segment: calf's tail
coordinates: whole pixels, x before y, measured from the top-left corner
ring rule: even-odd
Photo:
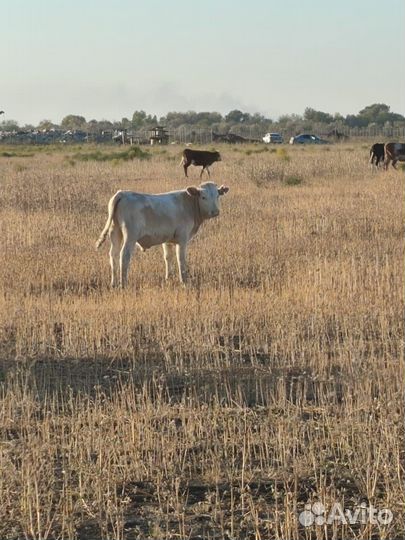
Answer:
[[[109,230],[113,219],[115,208],[122,196],[123,191],[118,191],[110,200],[108,204],[108,217],[104,228],[101,234],[96,243],[96,247],[97,249],[102,245],[105,240]]]

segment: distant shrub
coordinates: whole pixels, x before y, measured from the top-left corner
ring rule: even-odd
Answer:
[[[165,160],[170,162],[170,161],[179,163],[179,159],[178,155],[175,155],[165,154],[164,157]]]
[[[127,161],[135,159],[149,159],[151,155],[137,146],[134,146],[126,150],[119,152],[115,152],[105,153],[98,150],[94,152],[84,153],[79,152],[73,155],[73,158],[79,161],[98,161],[102,162],[109,161]]]
[[[35,154],[34,153],[30,153],[18,152],[19,151],[13,152],[8,151],[4,151],[0,153],[1,158],[2,157],[31,157]]]
[[[153,155],[163,155],[167,154],[167,150],[164,148],[157,148],[153,150]]]
[[[303,178],[299,176],[295,175],[291,175],[284,178],[284,184],[290,186],[294,186],[301,185],[303,182]]]
[[[288,151],[284,148],[277,148],[276,153],[277,156],[282,160],[287,162],[291,159],[287,152]]]
[[[297,175],[286,175],[283,169],[279,170],[268,167],[257,169],[252,171],[251,178],[254,184],[258,187],[269,187],[276,184],[281,184],[287,186],[298,186],[303,184],[304,180],[301,176]]]
[[[260,147],[253,148],[249,148],[244,151],[246,155],[257,154],[269,151],[270,150],[268,147],[264,146],[260,146]]]
[[[254,166],[251,171],[249,176],[252,182],[258,187],[269,187],[282,179],[283,175],[283,172],[267,166]]]
[[[262,147],[255,148],[253,151],[253,152],[258,154],[259,153],[268,152],[270,150],[269,147],[265,146],[260,146]]]
[[[27,170],[27,167],[20,164],[16,164],[14,167],[14,170],[19,173],[19,172],[23,172],[23,171]]]
[[[71,167],[75,166],[76,162],[71,158],[65,158],[63,161],[63,165],[67,167],[69,166]]]

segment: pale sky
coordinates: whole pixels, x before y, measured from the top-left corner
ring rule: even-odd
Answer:
[[[307,106],[329,113],[355,114],[366,105],[381,102],[390,106],[392,112],[405,114],[405,3],[400,0],[214,0],[57,0],[0,0],[0,107],[6,114],[2,119],[36,124],[46,118],[58,123],[68,114],[79,114],[90,120],[131,118],[134,111],[142,109],[151,114],[163,115],[170,111],[217,111],[224,114],[236,108],[249,112],[259,112],[274,119],[283,114],[302,114]]]

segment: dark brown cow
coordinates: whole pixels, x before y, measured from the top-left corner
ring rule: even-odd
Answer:
[[[392,166],[396,169],[396,161],[405,161],[405,144],[403,143],[390,142],[385,144],[385,157],[384,166],[385,170],[387,170],[390,162],[392,162]]]
[[[369,163],[374,164],[378,167],[379,163],[383,163],[384,162],[385,154],[384,143],[377,143],[373,144],[370,150],[370,158]]]
[[[219,152],[204,151],[190,149],[188,148],[183,151],[181,164],[182,164],[184,168],[185,175],[187,178],[187,170],[190,165],[201,166],[203,167],[200,174],[200,179],[205,169],[207,172],[210,178],[210,173],[208,167],[217,161],[221,161],[221,157]]]

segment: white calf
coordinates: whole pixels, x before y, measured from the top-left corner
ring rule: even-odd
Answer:
[[[171,245],[175,245],[179,271],[180,281],[184,283],[187,277],[186,264],[186,251],[188,242],[197,232],[203,221],[219,215],[219,196],[223,195],[229,191],[229,187],[223,186],[218,188],[216,184],[211,182],[206,182],[197,187],[192,186],[182,190],[159,194],[145,194],[126,191],[118,191],[110,200],[108,206],[108,218],[105,226],[96,244],[97,248],[104,242],[109,232],[111,241],[110,260],[112,274],[111,285],[125,287],[131,256],[136,245],[145,250],[156,245],[163,244],[163,250],[166,269],[166,280],[169,276]]]

